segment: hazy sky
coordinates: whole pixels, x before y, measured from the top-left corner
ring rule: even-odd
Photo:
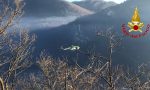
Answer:
[[[107,1],[113,1],[117,3],[120,3],[126,0],[104,0]],[[76,1],[83,1],[81,0],[65,0],[67,1],[71,1],[69,2]]]

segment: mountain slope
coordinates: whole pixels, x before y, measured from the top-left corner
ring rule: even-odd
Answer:
[[[113,2],[108,2],[101,0],[84,0],[86,1],[74,2],[74,3],[89,10],[96,12],[98,12],[104,9],[109,7],[114,6],[117,4]]]
[[[143,21],[145,25],[143,29],[144,31],[147,24],[150,23],[150,18],[149,20],[150,12],[149,13],[150,4],[149,6],[150,0],[139,0],[137,3],[137,0],[134,0],[130,1],[126,1],[125,3],[109,8],[106,9],[100,12],[93,15],[82,17],[71,23],[67,25],[51,30],[48,29],[44,31],[38,31],[36,32],[39,38],[37,41],[37,46],[41,48],[45,48],[46,50],[51,51],[52,55],[57,55],[59,56],[58,52],[60,52],[61,56],[62,56],[64,52],[59,49],[61,45],[66,45],[68,46],[73,44],[74,45],[78,45],[81,47],[81,51],[85,51],[92,49],[92,46],[94,46],[94,50],[99,52],[102,55],[107,56],[108,54],[107,49],[108,51],[108,46],[107,48],[108,43],[106,39],[97,36],[96,33],[101,31],[105,31],[109,28],[112,28],[109,30],[113,31],[119,35],[119,36],[124,39],[121,41],[121,45],[113,50],[113,63],[116,64],[124,64],[133,66],[150,60],[149,51],[150,53],[150,46],[149,48],[150,42],[150,34],[147,35],[141,38],[135,39],[128,37],[122,37],[123,33],[121,31],[121,25],[125,23],[126,24],[130,21],[133,14],[133,12],[136,6],[139,8],[140,15],[141,17],[141,21]],[[45,41],[44,43],[45,38],[49,38],[48,42],[50,43],[48,45]],[[74,53],[68,52],[67,55],[73,54],[74,56]],[[85,62],[86,59],[82,60],[81,58],[81,61]]]
[[[96,38],[93,34],[99,31],[104,31],[111,27],[112,28],[111,30],[119,34],[119,36],[122,36],[123,34],[121,31],[121,26],[122,24],[126,24],[130,21],[134,11],[135,7],[138,7],[141,18],[141,21],[144,22],[145,26],[143,29],[144,31],[146,28],[146,26],[149,22],[150,24],[150,18],[149,20],[150,12],[149,13],[150,4],[149,6],[150,1],[148,0],[138,0],[138,2],[135,0],[129,1],[129,0],[124,3],[113,7],[109,8],[106,9],[101,12],[85,17],[83,17],[73,22],[69,25],[66,27],[76,26],[80,25],[82,31],[80,32],[84,33],[84,38],[89,38],[89,40],[96,40]],[[140,63],[144,62],[149,61],[149,57],[150,58],[148,54],[150,51],[150,46],[149,48],[150,42],[150,34],[138,39],[134,39],[129,37],[124,37],[124,38],[121,45],[116,53],[114,53],[114,62],[121,63],[127,63],[132,65],[134,63]],[[78,39],[81,40],[82,40],[82,38]],[[75,34],[74,37],[75,38],[76,38]],[[88,35],[91,34],[93,35]]]
[[[85,15],[92,14],[92,12],[79,6],[72,3],[60,0],[35,0],[37,1],[33,0],[25,0],[26,5],[25,6],[24,11],[25,9],[25,15],[30,16],[68,16],[72,15],[77,16],[81,16]]]

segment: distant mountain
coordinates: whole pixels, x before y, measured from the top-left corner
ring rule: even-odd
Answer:
[[[96,12],[98,12],[109,7],[117,5],[116,3],[111,1],[107,2],[103,0],[83,0],[85,1],[75,2],[74,3],[89,10]]]
[[[59,0],[25,0],[25,4],[26,3],[24,8],[25,14],[25,16],[46,16],[44,17],[51,16],[71,16],[69,15],[77,16],[81,16],[91,14],[93,13],[91,11],[81,7],[77,5],[70,2]]]
[[[38,46],[38,50],[41,49],[45,49],[49,51],[53,55],[63,56],[64,53],[68,53],[65,55],[70,55],[70,53],[73,57],[75,54],[71,52],[65,52],[61,50],[60,51],[60,46],[78,45],[81,47],[81,51],[83,51],[87,52],[87,50],[92,50],[90,49],[97,51],[102,55],[107,56],[108,54],[108,49],[107,45],[108,45],[107,39],[100,37],[96,36],[97,32],[105,31],[109,28],[111,28],[110,30],[116,32],[121,38],[123,34],[121,31],[121,26],[122,24],[126,24],[130,21],[134,11],[135,7],[138,7],[141,18],[141,21],[144,22],[145,26],[143,29],[144,30],[146,29],[146,25],[150,22],[149,16],[150,16],[149,8],[150,8],[149,2],[150,4],[150,0],[129,0],[119,5],[113,6],[115,7],[108,8],[98,13],[80,18],[73,22],[67,25],[58,28],[43,30],[45,31],[39,30],[33,33],[37,33],[38,39],[36,45]],[[130,38],[125,36],[121,42],[121,45],[113,50],[113,63],[116,64],[124,64],[132,66],[146,62],[150,61],[150,54],[149,56],[150,50],[150,33],[145,36],[137,39]],[[81,62],[83,62],[84,63],[86,59],[81,58]],[[91,47],[94,46],[93,48]]]

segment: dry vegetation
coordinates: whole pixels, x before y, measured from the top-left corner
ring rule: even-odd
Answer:
[[[18,18],[22,15],[22,9],[23,5],[19,0],[15,0],[13,4],[9,4],[8,5],[9,1],[13,1],[13,0],[0,0],[0,8],[1,6],[0,15],[0,90],[150,90],[150,74],[148,65],[143,64],[138,67],[138,72],[134,73],[130,73],[121,66],[112,66],[112,57],[113,53],[112,50],[116,48],[120,43],[120,39],[110,32],[107,32],[107,34],[102,33],[101,36],[103,36],[107,38],[109,42],[108,51],[110,56],[106,57],[102,56],[92,53],[89,58],[90,58],[90,62],[87,66],[83,67],[79,65],[77,59],[74,66],[69,66],[66,61],[68,61],[66,59],[62,60],[58,59],[57,60],[48,55],[44,52],[41,53],[40,57],[37,61],[36,65],[38,66],[38,72],[29,74],[29,73],[24,74],[25,72],[23,71],[28,70],[28,69],[32,64],[32,44],[33,44],[35,40],[35,36],[29,36],[27,32],[20,32],[19,36],[16,33],[8,33],[6,30],[10,29],[11,25],[15,24],[14,23],[14,20]],[[101,62],[105,60],[107,62]],[[22,27],[20,30],[23,31]]]
[[[0,0],[0,8],[1,6],[0,15],[0,73],[1,77],[0,80],[1,84],[1,88],[0,90],[15,90],[14,88],[16,85],[16,80],[18,75],[19,75],[25,70],[29,67],[30,67],[31,63],[30,59],[31,57],[32,48],[31,46],[35,39],[35,37],[33,36],[30,37],[27,32],[23,31],[23,28],[21,33],[20,31],[20,34],[17,34],[15,32],[11,33],[9,33],[5,30],[11,30],[12,25],[15,24],[15,20],[19,18],[22,14],[22,3],[18,0]],[[19,40],[17,40],[18,38],[19,37]],[[18,27],[17,29],[19,29]],[[16,35],[20,35],[18,36]],[[10,3],[11,2],[13,3]]]

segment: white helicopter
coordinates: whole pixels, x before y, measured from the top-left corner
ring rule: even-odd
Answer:
[[[61,49],[65,51],[68,50],[72,51],[76,51],[80,49],[80,47],[79,46],[71,45],[70,47],[65,48],[64,49],[62,45],[61,48]]]

